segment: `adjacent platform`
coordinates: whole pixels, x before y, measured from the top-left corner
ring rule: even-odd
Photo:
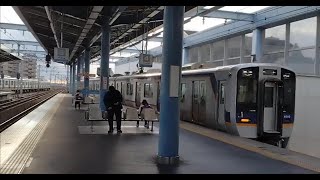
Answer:
[[[44,173],[65,174],[111,173],[116,174],[131,173],[138,174],[176,173],[193,174],[208,173],[213,174],[220,173],[227,174],[242,173],[259,174],[308,173],[317,173],[320,164],[318,159],[288,151],[236,137],[231,136],[191,124],[182,122],[180,126],[180,155],[181,163],[177,166],[160,166],[155,163],[159,134],[157,123],[153,133],[141,126],[137,128],[134,122],[125,122],[122,127],[123,133],[119,135],[115,134],[107,135],[107,122],[95,122],[94,131],[90,130],[90,122],[84,121],[84,105],[77,111],[72,105],[72,96],[63,94],[59,94],[32,112],[29,117],[23,119],[19,122],[1,133],[1,153],[6,153],[7,158],[3,159],[1,173],[9,173],[40,174]],[[289,158],[298,157],[304,157],[301,162],[309,158],[310,166],[304,166],[300,164],[294,165]],[[286,156],[288,160],[286,164],[280,157]],[[22,129],[29,127],[28,131]],[[273,156],[269,154],[278,154]]]

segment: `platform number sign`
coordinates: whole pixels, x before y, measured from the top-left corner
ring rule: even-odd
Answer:
[[[67,63],[65,62],[69,61],[69,49],[67,48],[59,48],[55,47],[54,50],[54,61],[60,63]]]
[[[103,89],[108,89],[108,77],[102,77],[102,81]]]
[[[153,64],[152,59],[152,55],[148,54],[140,54],[139,59],[139,67],[152,67],[152,62]]]

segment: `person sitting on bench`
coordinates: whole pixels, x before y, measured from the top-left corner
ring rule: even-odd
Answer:
[[[151,108],[152,110],[152,107],[148,104],[147,100],[143,100],[139,109],[139,115],[142,119],[143,117],[142,110],[145,108]],[[145,121],[145,125],[143,126],[148,127],[148,125],[147,121]]]
[[[80,110],[80,106],[82,98],[80,95],[80,91],[78,89],[75,96],[75,109],[77,108],[77,104]]]

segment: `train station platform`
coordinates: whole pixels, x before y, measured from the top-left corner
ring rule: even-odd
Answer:
[[[107,134],[108,128],[107,122],[95,122],[92,131],[90,122],[85,121],[84,114],[86,107],[82,106],[80,110],[76,110],[72,104],[72,96],[67,94],[58,94],[13,125],[1,133],[1,174],[10,173],[35,174],[164,174],[283,174],[311,174],[320,172],[320,159],[250,140],[229,135],[185,122],[180,122],[180,138],[179,153],[181,161],[177,166],[156,165],[155,161],[157,152],[159,131],[157,122],[153,132],[141,126],[137,128],[134,122],[122,122],[122,134]]]

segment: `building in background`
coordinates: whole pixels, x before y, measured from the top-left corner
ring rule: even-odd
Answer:
[[[23,56],[22,59],[24,60],[20,61],[16,61],[6,62],[0,63],[0,72],[3,72],[3,74],[9,76],[13,77],[17,77],[18,68],[18,64],[21,63],[20,65],[21,67],[21,77],[25,79],[28,78],[26,79],[36,78],[37,64],[37,59],[36,59],[33,57],[27,56]]]

